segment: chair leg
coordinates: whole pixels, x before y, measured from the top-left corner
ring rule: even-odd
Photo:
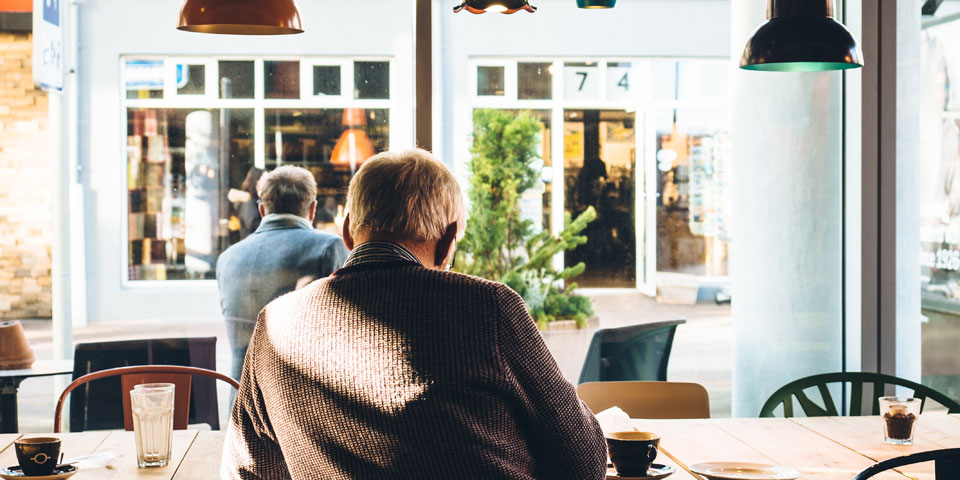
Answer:
[[[951,480],[960,479],[960,458],[949,458],[947,459],[938,459],[935,463],[936,480]]]

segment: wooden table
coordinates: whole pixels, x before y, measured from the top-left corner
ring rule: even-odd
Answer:
[[[38,360],[28,369],[0,370],[0,433],[15,433],[19,431],[18,424],[18,413],[17,396],[20,383],[27,378],[45,376],[73,374],[73,360]]]
[[[921,416],[916,431],[914,444],[910,446],[887,445],[883,441],[881,417],[843,417],[691,420],[634,420],[635,425],[642,430],[661,434],[661,453],[655,461],[681,467],[669,480],[702,480],[701,476],[689,472],[688,466],[702,462],[725,461],[753,462],[787,466],[800,471],[804,480],[850,480],[858,473],[876,462],[903,455],[942,448],[960,447],[960,415],[928,414]],[[877,480],[934,480],[933,461],[904,467],[872,477]]]
[[[53,436],[61,439],[61,450],[67,458],[101,452],[113,451],[116,456],[116,465],[112,468],[99,468],[83,469],[70,480],[151,478],[184,480],[188,479],[205,480],[219,478],[220,461],[225,431],[208,431],[182,430],[174,432],[172,460],[168,466],[161,468],[138,469],[137,465],[135,443],[133,432],[119,431],[99,431],[76,433],[48,434],[32,434],[28,436]],[[19,434],[0,434],[0,465],[5,467],[18,464],[13,445]]]

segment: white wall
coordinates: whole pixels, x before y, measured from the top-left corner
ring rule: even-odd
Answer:
[[[152,282],[148,285],[123,285],[122,259],[127,253],[125,232],[121,231],[126,210],[125,116],[120,103],[125,93],[120,82],[120,57],[127,54],[204,55],[375,55],[394,57],[391,94],[398,100],[396,112],[391,112],[394,147],[410,147],[413,142],[412,3],[394,0],[312,0],[300,2],[305,34],[275,37],[216,36],[182,32],[175,30],[181,0],[85,0],[79,6],[80,32],[79,91],[80,161],[84,169],[81,177],[85,186],[88,319],[92,321],[148,321],[165,319],[219,321],[220,311],[215,282]]]

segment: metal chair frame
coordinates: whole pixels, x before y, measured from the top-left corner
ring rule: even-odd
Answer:
[[[203,376],[226,382],[234,388],[239,390],[239,383],[231,377],[212,370],[194,367],[170,365],[140,365],[114,368],[95,372],[81,376],[70,383],[61,394],[55,407],[54,420],[54,433],[61,433],[62,413],[63,407],[67,397],[73,390],[89,382],[109,377],[129,375],[174,375]],[[175,429],[185,428],[186,418],[186,412],[184,412],[183,426],[175,425]],[[189,390],[185,392],[176,392],[175,395],[189,395]],[[189,407],[189,398],[185,398],[185,404]],[[125,417],[130,414],[125,405]],[[128,392],[120,392],[125,395]]]
[[[917,453],[894,458],[879,462],[858,474],[853,480],[865,480],[886,471],[907,465],[929,461],[935,461],[935,480],[955,480],[960,478],[960,448],[950,448]]]

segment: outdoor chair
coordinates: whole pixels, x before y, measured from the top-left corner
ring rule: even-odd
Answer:
[[[931,461],[935,461],[935,480],[953,480],[960,479],[960,448],[951,448],[923,452],[897,457],[880,462],[866,469],[857,475],[853,480],[865,480],[883,472],[906,465]]]
[[[94,372],[120,367],[139,365],[175,365],[196,367],[216,371],[216,337],[196,337],[189,338],[147,339],[104,342],[81,343],[75,346],[73,380]],[[120,378],[109,378],[84,385],[70,398],[70,431],[119,429],[124,427],[121,399],[117,394],[121,387]],[[220,420],[215,379],[197,376],[191,383],[190,424],[208,424],[214,430],[220,430]]]
[[[82,376],[69,384],[61,394],[56,405],[54,417],[54,434],[61,431],[61,419],[63,405],[68,395],[74,390],[90,382],[109,378],[120,377],[121,386],[118,392],[123,405],[123,428],[128,431],[133,431],[131,402],[129,393],[135,385],[147,383],[173,383],[175,387],[173,429],[182,430],[187,428],[191,401],[191,382],[195,376],[199,376],[226,382],[237,390],[240,384],[230,377],[215,371],[200,368],[169,365],[146,365],[122,367],[99,371]]]
[[[614,406],[619,407],[632,418],[662,419],[710,418],[709,394],[704,387],[695,383],[646,381],[615,381],[613,382],[588,382],[577,386],[577,394],[590,409],[595,414]]]
[[[667,367],[677,325],[685,323],[685,319],[678,319],[617,328],[599,329],[593,335],[581,372],[578,383],[605,381],[667,381]]]
[[[925,404],[928,397],[947,408],[950,413],[960,413],[960,403],[944,394],[924,385],[894,376],[869,372],[838,372],[810,376],[793,381],[774,392],[761,408],[759,417],[774,417],[776,408],[782,404],[784,417],[794,417],[794,397],[805,415],[809,417],[847,415],[851,416],[872,415],[881,415],[878,398],[886,395],[886,386],[902,387],[913,390],[912,396],[921,400],[921,410]],[[830,384],[839,384],[840,388],[845,388],[849,383],[849,400],[847,413],[842,414],[829,389]],[[805,390],[815,388],[823,401],[819,404],[809,397]],[[869,413],[862,413],[865,397],[873,404]],[[864,396],[864,384],[872,384],[872,396]]]

